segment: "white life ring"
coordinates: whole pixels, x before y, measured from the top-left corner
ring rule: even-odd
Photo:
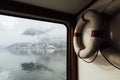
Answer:
[[[81,58],[89,58],[94,55],[94,53],[98,50],[98,46],[100,45],[102,41],[103,31],[103,24],[102,26],[103,22],[103,18],[102,17],[97,11],[93,10],[89,10],[85,12],[84,12],[79,19],[77,23],[76,27],[74,31],[74,35],[73,40],[74,49],[77,55]],[[83,29],[85,26],[90,27],[92,29],[91,34],[91,38],[89,42],[88,46],[85,47],[83,41],[83,37],[82,35]]]

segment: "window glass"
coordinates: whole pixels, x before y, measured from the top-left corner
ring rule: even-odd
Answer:
[[[0,15],[0,80],[66,80],[66,55],[67,51],[66,53],[67,30],[65,26],[65,25],[57,23],[48,22],[36,20],[27,19],[15,17]]]

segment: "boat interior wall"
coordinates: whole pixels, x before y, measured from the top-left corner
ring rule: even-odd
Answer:
[[[109,5],[104,11],[106,14],[113,15],[117,12],[116,11],[120,10],[120,0],[113,0],[112,4]]]
[[[113,15],[118,9],[119,11],[120,6],[119,3],[120,5],[120,0],[70,0],[68,3],[68,0],[51,0],[53,1],[47,0],[14,0],[12,1],[3,1],[6,2],[5,4],[8,4],[6,3],[8,2],[12,2],[14,1],[18,3],[22,3],[29,4],[35,6],[44,8],[55,11],[61,12],[61,14],[64,13],[68,14],[67,13],[69,14],[67,15],[71,14],[75,16],[79,16],[77,15],[84,11],[88,9],[94,9],[100,12],[102,12],[108,15]]]
[[[87,9],[94,9],[98,11],[106,14],[111,16],[112,15],[113,15],[118,11],[120,10],[120,0],[98,0],[97,2]]]
[[[89,7],[88,9],[94,9],[98,11],[98,12],[102,12],[109,6],[110,6],[111,3],[112,5],[113,0],[98,0],[98,1]]]
[[[79,72],[79,80],[119,80],[120,78],[119,73],[120,75],[120,73],[119,69],[116,68],[110,64],[106,60],[101,54],[101,53],[100,51],[95,61],[94,62],[89,64],[80,59],[78,59],[78,62],[79,66],[78,64],[79,68],[78,66]],[[98,0],[98,2],[97,2],[90,7],[89,9],[94,9],[105,14],[104,16],[108,15],[110,16],[104,17],[106,21],[106,25],[104,26],[109,32],[110,37],[111,41],[111,42],[116,49],[120,50],[120,26],[119,28],[120,24],[120,14],[118,17],[117,15],[117,20],[112,20],[113,18],[120,9],[120,0]],[[85,31],[86,33],[84,35],[84,39],[85,43],[88,43],[90,38],[89,35],[90,37],[90,29],[86,29]],[[115,22],[112,25],[111,23],[110,25],[111,21]],[[115,58],[113,59],[117,60],[118,62],[120,61]],[[113,48],[112,49],[113,51]]]
[[[119,80],[120,78],[119,73],[120,75],[120,71],[116,68],[115,68],[108,63],[102,55],[100,55],[100,52],[99,54],[94,62],[89,64],[85,62],[80,59],[78,59],[79,65],[78,64],[79,68],[78,66],[79,71],[78,75],[79,73],[79,80]]]
[[[55,10],[68,13],[72,14],[76,14],[77,13],[88,4],[92,1],[96,1],[94,0],[14,0],[17,1],[30,4],[42,7],[47,8],[54,10]]]
[[[109,14],[106,14],[105,9],[109,7],[107,6],[110,6],[112,4],[113,0],[97,0],[96,2],[91,5],[85,10],[82,12],[82,13],[89,9],[93,9],[105,15],[105,17],[108,16],[109,18]],[[80,16],[80,13],[77,18],[78,20]],[[109,12],[108,11],[108,13],[109,13]]]
[[[120,70],[119,70],[107,62],[107,61],[101,54],[101,53],[100,51],[97,57],[93,63],[87,63],[80,59],[78,59],[78,62],[79,66],[78,64],[79,68],[78,66],[79,72],[79,80],[119,80],[120,78],[119,73],[120,75]],[[120,30],[119,32],[120,28],[119,26],[120,24],[120,15],[118,16],[116,17],[118,17],[118,21],[115,21],[114,24],[113,24],[109,26],[106,26],[110,28],[110,32],[112,33],[111,37],[112,43],[115,47],[116,48],[120,50]],[[86,33],[84,33],[84,39],[85,43],[88,43],[90,38],[90,30],[91,29],[87,28],[85,30]],[[116,58],[112,58],[115,59],[116,61]],[[118,59],[117,61],[119,61]],[[110,33],[109,34],[110,36]]]
[[[119,3],[120,5],[120,0],[97,0],[95,3],[85,10],[85,11],[89,9],[92,9],[97,10],[97,11],[102,13],[106,15],[104,16],[108,16],[108,18],[113,15],[120,10],[120,6]],[[79,16],[78,17],[79,19]]]

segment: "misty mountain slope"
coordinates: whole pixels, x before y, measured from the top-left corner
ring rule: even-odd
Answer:
[[[37,35],[44,34],[52,30],[54,28],[44,29],[40,29],[30,28],[26,30],[25,30],[23,34],[24,35],[28,35],[32,36]]]

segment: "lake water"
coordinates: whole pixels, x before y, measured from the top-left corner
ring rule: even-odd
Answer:
[[[22,50],[14,49],[0,49],[0,80],[66,80],[66,49],[56,49],[58,50],[54,49],[39,49],[35,50],[29,49],[20,49]]]
[[[37,20],[28,19],[17,17],[2,15],[0,15],[0,80],[66,80],[66,49],[67,33],[67,29],[65,25],[63,24],[56,23],[43,21]]]

